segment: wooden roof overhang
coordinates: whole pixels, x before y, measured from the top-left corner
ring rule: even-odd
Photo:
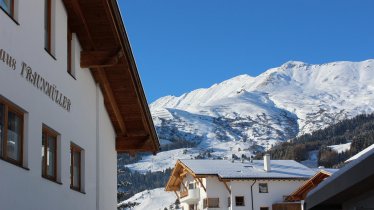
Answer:
[[[122,19],[118,5],[116,0],[63,0],[68,16],[68,24],[71,31],[76,34],[80,43],[82,48],[81,57],[81,67],[90,69],[95,80],[99,84],[104,96],[104,103],[116,133],[116,148],[117,152],[124,152],[132,154],[139,152],[151,152],[156,153],[159,149],[159,143],[139,75]]]
[[[195,178],[204,178],[201,176],[199,176],[195,174],[195,173],[179,160],[178,160],[170,176],[165,188],[166,191],[179,191],[180,187],[180,185],[185,177],[189,174]]]
[[[285,198],[285,201],[292,202],[298,201],[305,200],[307,193],[311,191],[313,189],[320,183],[328,177],[330,177],[332,174],[329,172],[322,170],[321,170],[308,180],[300,187],[290,195]]]

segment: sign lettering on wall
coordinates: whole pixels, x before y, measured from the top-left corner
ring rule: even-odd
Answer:
[[[34,87],[38,89],[61,107],[70,113],[71,107],[71,100],[67,97],[59,90],[55,84],[48,82],[45,78],[35,71],[28,65],[24,62],[21,62],[21,70],[20,75],[33,85]],[[11,69],[15,71],[17,70],[17,63],[16,59],[9,54],[4,50],[0,48],[0,62],[2,62],[6,65]]]

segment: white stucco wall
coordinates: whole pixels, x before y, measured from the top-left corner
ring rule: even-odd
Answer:
[[[206,186],[207,192],[200,186],[200,199],[198,203],[198,209],[201,210],[203,209],[203,199],[208,197],[209,198],[219,198],[219,208],[206,208],[212,210],[245,210],[252,209],[251,192],[251,185],[253,185],[253,209],[258,210],[262,207],[269,207],[269,210],[273,209],[272,208],[272,204],[279,202],[283,200],[283,196],[290,194],[305,182],[302,180],[237,180],[232,180],[226,183],[231,191],[231,195],[225,186],[223,182],[219,180],[216,176],[209,176],[202,179],[204,186]],[[244,196],[245,206],[235,206],[235,196]],[[268,193],[259,193],[259,183],[268,183]],[[187,204],[181,203],[185,210],[189,209]],[[228,199],[230,196],[231,208],[228,207]],[[188,175],[183,181],[192,180]]]
[[[17,19],[20,25],[15,24],[4,12],[0,10],[0,49],[4,50],[17,60],[17,67],[14,71],[4,63],[0,61],[0,95],[4,97],[25,110],[24,147],[24,166],[31,170],[25,170],[0,159],[0,199],[1,209],[8,210],[28,209],[33,210],[56,210],[75,209],[84,210],[103,209],[101,210],[116,209],[116,158],[114,132],[108,116],[105,110],[101,91],[97,91],[97,87],[88,69],[80,69],[79,60],[80,44],[75,43],[75,79],[67,73],[66,47],[67,33],[67,17],[64,6],[60,0],[55,1],[54,7],[55,15],[54,22],[55,48],[54,52],[56,60],[51,57],[44,49],[44,0],[35,0],[31,1],[18,1],[16,10],[18,14]],[[50,181],[41,177],[41,140],[43,123],[59,133],[59,179],[62,185]],[[62,93],[71,99],[72,105],[70,112],[66,111],[20,75],[23,61],[36,72],[49,82],[55,84]],[[70,145],[71,141],[84,149],[83,186],[85,194],[70,189]]]
[[[302,180],[257,180],[255,184],[253,186],[253,205],[254,209],[260,209],[260,207],[269,207],[269,210],[273,209],[272,208],[272,204],[283,201],[283,196],[289,195],[290,194],[303,184],[305,182]],[[268,193],[260,193],[259,190],[259,183],[267,183],[268,185]],[[248,203],[249,206],[252,203]],[[252,181],[251,184],[253,183]]]
[[[207,189],[206,195],[207,196],[203,198],[209,197],[207,198],[219,198],[219,207],[221,208],[208,208],[214,210],[223,209],[227,209],[228,205],[228,202],[229,192],[226,188],[223,182],[220,182],[217,177],[213,176],[210,177],[208,177],[203,181],[205,181],[206,191]],[[202,208],[202,204],[201,202],[201,206]]]
[[[98,178],[99,182],[99,200],[98,198],[100,210],[111,209],[117,209],[117,154],[115,148],[115,133],[112,126],[108,115],[105,108],[103,101],[103,97],[99,88],[97,86],[99,95],[98,99],[99,115],[99,138],[98,151],[99,153],[97,157],[99,164],[97,169],[99,174]]]

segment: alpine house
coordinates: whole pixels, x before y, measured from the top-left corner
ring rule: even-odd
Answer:
[[[181,204],[183,210],[211,209],[230,210],[250,209],[257,210],[271,210],[273,204],[283,201],[285,196],[290,194],[304,184],[304,182],[313,176],[316,172],[307,167],[292,160],[270,160],[270,155],[265,155],[264,160],[242,161],[216,160],[178,160],[166,186],[166,191],[174,191],[180,200]]]
[[[117,153],[158,152],[159,144],[133,56],[116,0],[0,0],[0,209],[5,210],[35,209],[40,210],[64,210],[68,209],[91,210],[108,210],[117,208]]]

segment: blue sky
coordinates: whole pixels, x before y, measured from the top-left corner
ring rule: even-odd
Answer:
[[[120,5],[125,24],[149,103],[165,95],[177,95],[199,88],[203,88],[241,74],[247,74],[255,76],[272,67],[276,67],[290,60],[296,60],[311,63],[322,63],[341,60],[358,61],[374,58],[374,0],[243,0],[119,0]]]

